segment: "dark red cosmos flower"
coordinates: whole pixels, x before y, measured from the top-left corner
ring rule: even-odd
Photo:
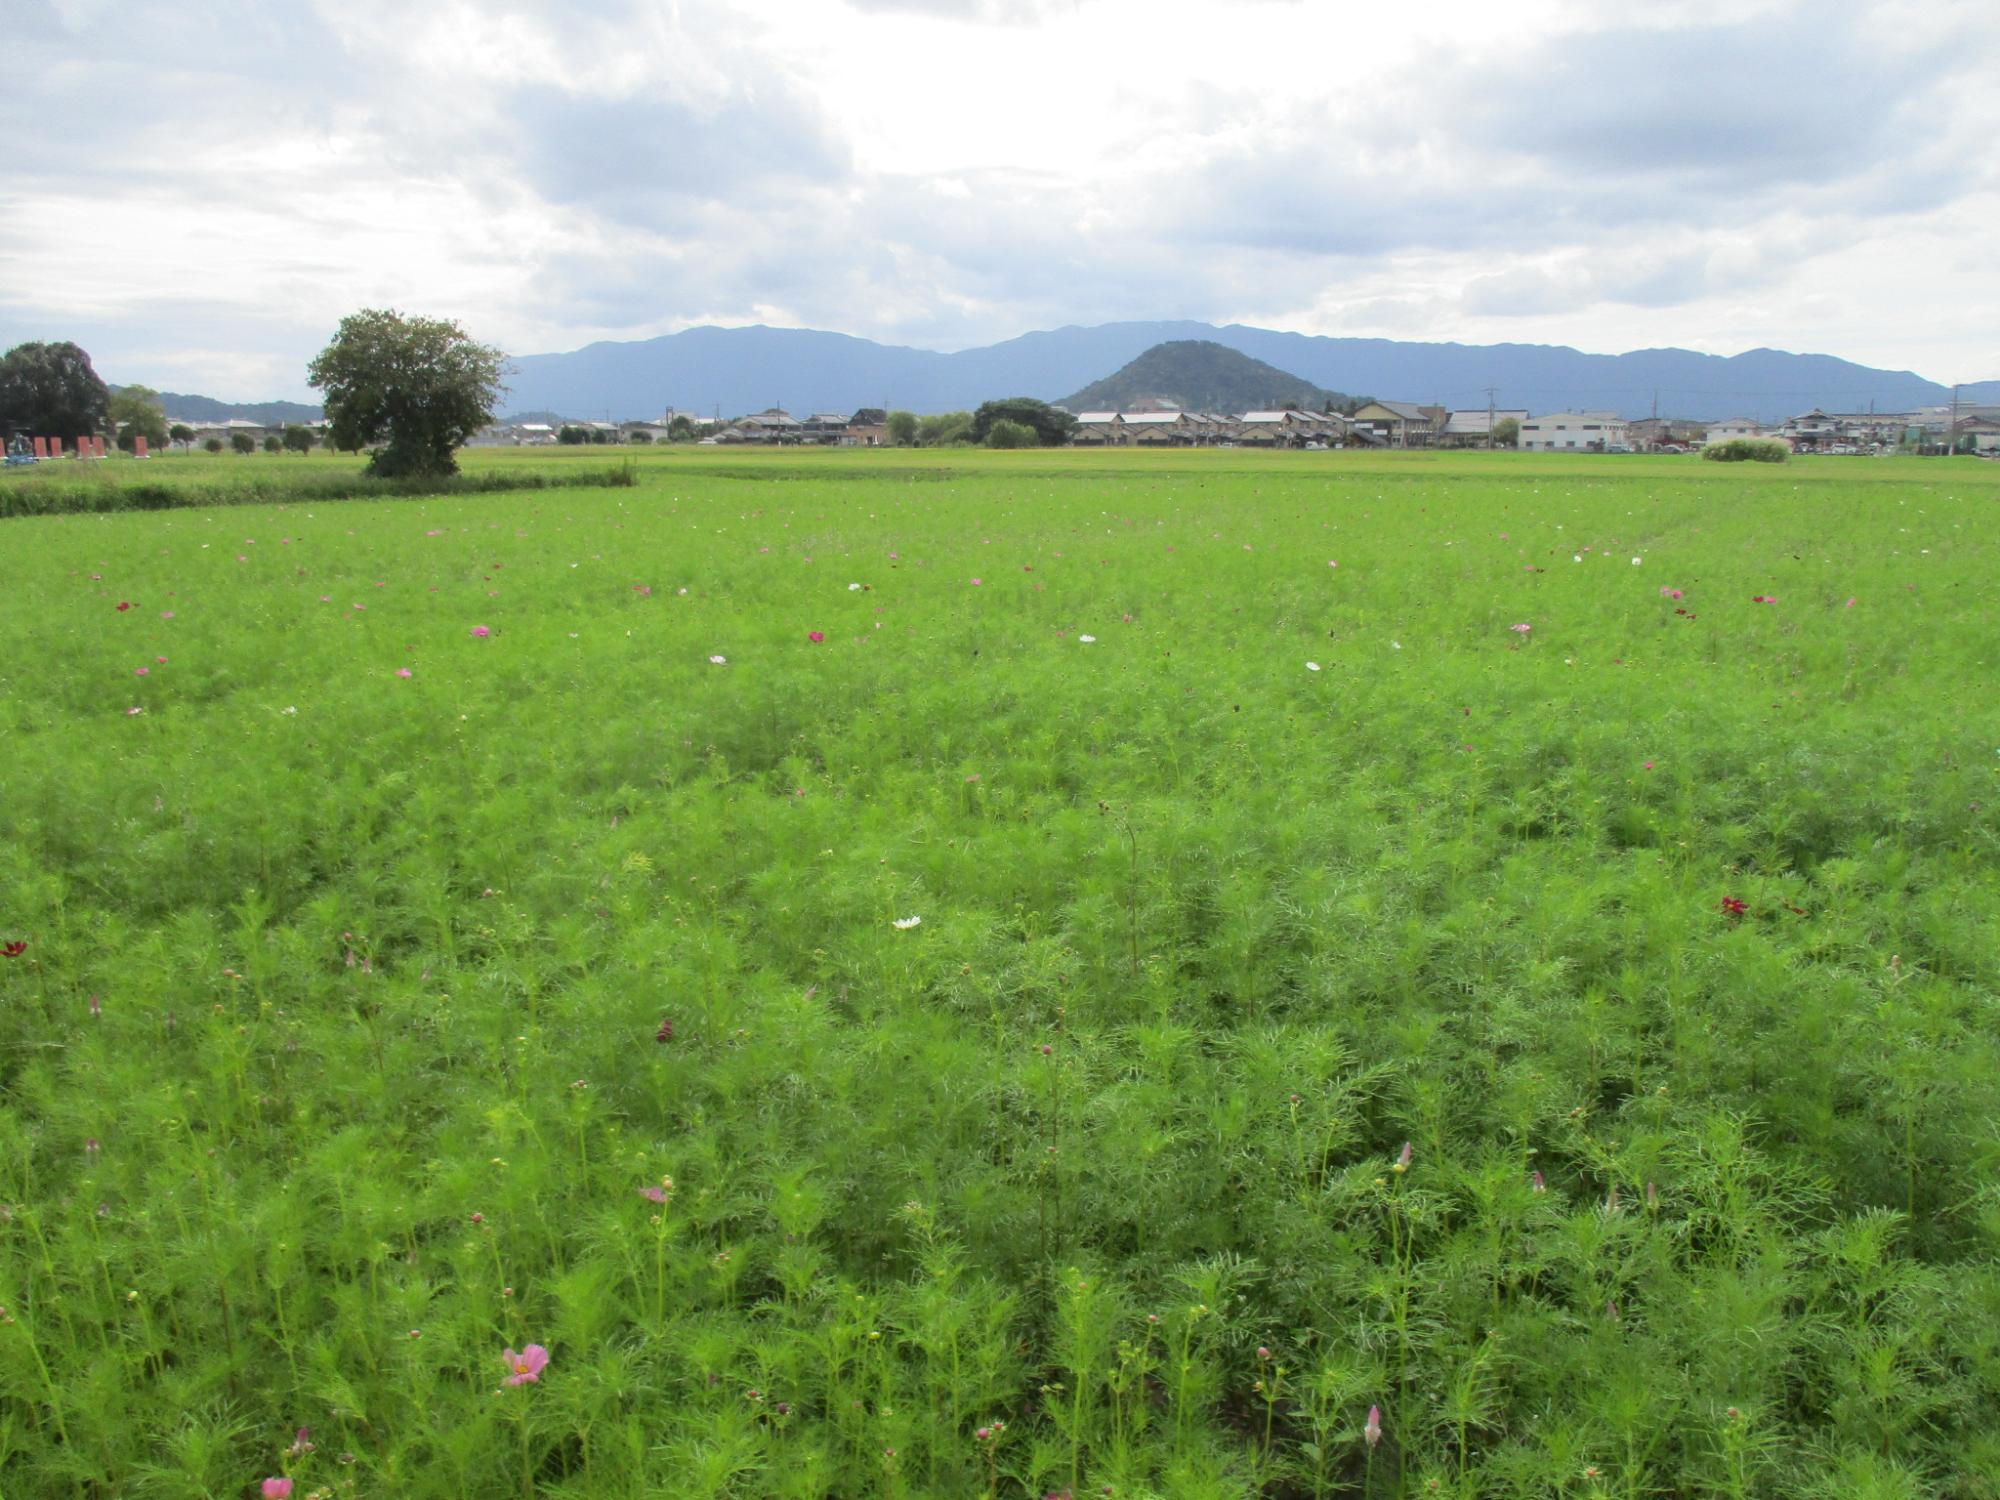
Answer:
[[[120,612],[128,611],[132,607],[129,601],[121,601],[116,605],[116,609]]]
[[[671,1041],[673,1036],[673,1025],[670,1019],[663,1018],[655,1034],[655,1042],[664,1043]]]
[[[12,940],[0,946],[0,953],[9,958],[21,956],[25,951],[27,944],[25,940]]]
[[[1732,897],[1724,897],[1721,901],[1721,910],[1726,914],[1733,917],[1740,917],[1747,911],[1746,903],[1739,899]]]

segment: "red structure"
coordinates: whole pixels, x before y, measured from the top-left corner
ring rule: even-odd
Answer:
[[[32,439],[34,455],[38,461],[47,459],[52,456],[49,451],[49,440],[41,436],[36,436]]]
[[[149,454],[147,438],[142,434],[134,434],[134,453],[137,458],[148,458]]]

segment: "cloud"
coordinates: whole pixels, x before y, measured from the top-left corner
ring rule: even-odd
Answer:
[[[99,0],[21,0],[0,124],[12,154],[0,188],[0,343],[87,327],[114,378],[250,380],[305,362],[343,311],[382,303],[458,317],[481,336],[523,352],[714,322],[781,321],[945,348],[1041,326],[1155,317],[1255,320],[1312,331],[1727,345],[1753,313],[1760,341],[1810,348],[1830,335],[1824,309],[1846,267],[1923,264],[1927,277],[1875,279],[1859,304],[1908,363],[1912,327],[1947,361],[1972,362],[1973,325],[1923,309],[1990,305],[1979,246],[2000,232],[2000,92],[1989,87],[2000,44],[1974,0],[1674,0],[1608,23],[1585,0],[1523,0],[1502,20],[1473,0],[1442,0],[1420,37],[1393,14],[1265,0],[852,0],[836,9],[782,0],[616,0],[581,12],[559,0],[318,0],[291,6],[120,0],[120,32],[175,38],[142,56],[96,45],[113,13]],[[1869,338],[1858,313],[1840,336]]]

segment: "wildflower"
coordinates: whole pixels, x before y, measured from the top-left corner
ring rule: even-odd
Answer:
[[[1746,903],[1735,897],[1723,897],[1720,904],[1722,912],[1732,917],[1741,917],[1747,910]]]
[[[917,915],[907,917],[894,919],[891,925],[898,930],[908,930],[921,925],[921,917]]]
[[[20,957],[25,951],[27,946],[26,940],[11,940],[0,946],[0,955],[10,958]]]
[[[1320,664],[1314,661],[1309,660],[1304,664],[1307,670],[1313,672],[1317,672],[1321,670]]]
[[[1775,596],[1765,595],[1760,594],[1752,597],[1751,602],[1761,604],[1770,604],[1776,602]]]
[[[405,667],[397,669],[396,676],[400,679],[409,679],[413,677],[413,673],[411,669]]]
[[[287,1477],[268,1477],[261,1482],[260,1493],[264,1500],[284,1500],[293,1493],[293,1481]]]
[[[668,1200],[669,1196],[665,1189],[659,1186],[649,1185],[637,1189],[639,1195],[656,1204],[665,1204]]]
[[[1635,556],[1631,560],[1633,566],[1638,566],[1642,565],[1642,557]]]
[[[1327,565],[1331,568],[1337,568],[1338,566],[1337,560],[1329,560]]]
[[[1392,1169],[1399,1173],[1406,1172],[1412,1164],[1413,1158],[1413,1144],[1406,1140]]]
[[[808,633],[808,640],[814,644],[823,643],[825,637],[823,632],[818,630],[813,630]]]
[[[708,659],[711,664],[718,665],[722,665],[726,664],[726,657],[718,654],[711,655]]]
[[[93,1137],[86,1139],[85,1148],[86,1155],[92,1158],[97,1157],[101,1152],[101,1146],[97,1138]]]
[[[1538,1194],[1547,1192],[1544,1174],[1539,1170],[1534,1170],[1531,1175],[1531,1187],[1533,1192]]]
[[[1651,1213],[1658,1213],[1660,1206],[1660,1200],[1655,1182],[1648,1181],[1645,1186],[1645,1199],[1647,1210]]]
[[[1853,596],[1845,601],[1843,607],[1851,609],[1855,606],[1856,600]]]
[[[315,1445],[309,1440],[309,1427],[301,1426],[296,1431],[295,1440],[287,1450],[289,1456],[296,1458],[314,1451]]]
[[[1391,640],[1391,649],[1400,651],[1402,648],[1400,641]]]
[[[1363,1430],[1363,1435],[1371,1452],[1379,1442],[1382,1436],[1381,1414],[1378,1405],[1371,1405]]]
[[[471,628],[470,634],[476,638],[486,638],[490,636],[491,632],[490,627],[483,625],[476,625]]]
[[[674,1033],[673,1024],[670,1018],[663,1017],[655,1033],[655,1041],[663,1044],[672,1040]]]
[[[1079,642],[1086,644],[1095,643],[1096,639],[1093,635],[1081,634],[1078,637]]]
[[[101,1017],[101,1003],[99,997],[94,994],[88,997],[88,1004],[89,1014],[93,1017]]]
[[[1272,1357],[1270,1349],[1266,1346],[1260,1345],[1256,1351],[1257,1357],[1260,1361],[1268,1361]]]
[[[1532,627],[1530,623],[1522,622],[1513,625],[1509,627],[1512,632],[1523,635],[1531,633]]]
[[[135,669],[135,675],[141,677],[145,677],[150,675],[149,667],[141,666]]]
[[[847,586],[849,591],[861,591],[862,585],[857,582],[852,582]]]
[[[124,612],[129,610],[132,606],[128,601],[121,601],[116,605],[117,612]]]
[[[144,709],[140,706],[135,705],[127,709],[127,716],[136,716],[143,713]]]
[[[504,1357],[513,1373],[503,1383],[510,1387],[537,1382],[549,1359],[549,1354],[545,1347],[538,1344],[528,1344],[518,1354],[511,1348],[505,1350]]]
[[[160,613],[160,618],[164,620],[172,620],[175,616],[175,612],[171,610],[165,610]]]
[[[1643,762],[1643,769],[1650,771],[1655,768],[1655,762],[1651,761]]]

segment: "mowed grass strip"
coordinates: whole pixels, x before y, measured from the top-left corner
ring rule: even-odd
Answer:
[[[646,454],[637,487],[14,520],[0,569],[0,1493],[251,1495],[267,1477],[335,1495],[1989,1495],[2000,1481],[1999,1113],[1995,465],[1855,459],[1742,470],[1681,460],[1243,454]],[[549,457],[474,453],[474,475]],[[216,460],[334,472],[343,460]]]

